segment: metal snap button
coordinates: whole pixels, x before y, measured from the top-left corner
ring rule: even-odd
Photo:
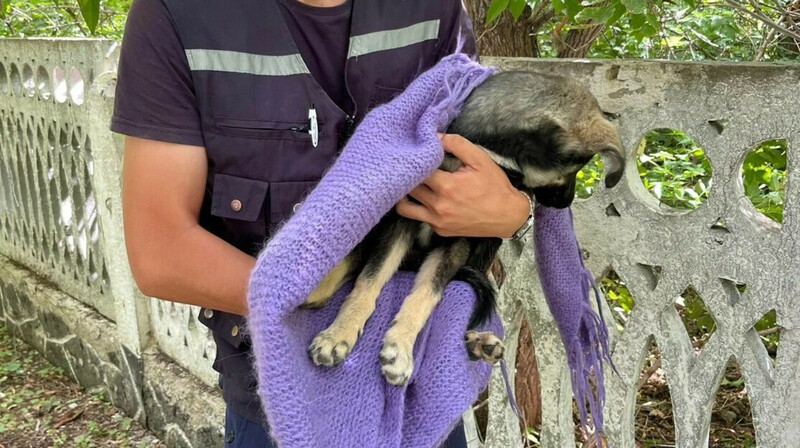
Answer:
[[[238,325],[234,325],[232,328],[231,332],[231,336],[233,337],[237,337],[239,334],[240,330]]]
[[[293,209],[292,209],[294,213],[296,213],[301,205],[301,203],[296,203],[293,207]]]
[[[235,212],[239,212],[242,208],[243,205],[241,201],[237,199],[235,199],[231,201],[231,209]]]
[[[210,319],[212,318],[214,314],[213,310],[206,308],[205,310],[204,308],[203,314],[206,319]]]

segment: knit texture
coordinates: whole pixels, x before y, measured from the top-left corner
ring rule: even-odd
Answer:
[[[534,212],[534,238],[536,259],[541,285],[549,308],[553,316],[565,347],[571,372],[572,386],[582,425],[588,429],[587,402],[596,433],[603,433],[603,417],[602,410],[605,398],[603,378],[603,360],[612,365],[608,345],[607,329],[602,319],[602,310],[600,295],[591,273],[584,267],[582,255],[574,232],[572,212],[569,208],[557,209],[537,205]],[[594,290],[600,317],[593,311],[590,304],[590,287]],[[599,448],[601,438],[597,438]]]
[[[488,383],[491,367],[483,363],[469,361],[463,339],[475,301],[474,291],[463,283],[452,282],[414,346],[414,371],[408,387],[389,386],[381,374],[379,355],[384,334],[413,285],[414,274],[400,273],[385,287],[377,301],[377,307],[353,351],[342,365],[333,368],[315,367],[305,351],[313,338],[333,321],[350,286],[341,290],[323,310],[313,311],[298,309],[328,272],[349,253],[399,200],[433,173],[443,160],[443,150],[436,133],[445,130],[472,89],[495,72],[457,54],[446,58],[421,76],[393,101],[369,113],[328,172],[296,212],[260,253],[250,281],[248,330],[253,343],[259,394],[275,441],[281,448],[355,447],[395,447],[424,448],[438,446]],[[500,320],[494,315],[486,328],[502,336]]]
[[[413,285],[414,273],[398,273],[383,290],[360,339],[344,363],[334,368],[315,367],[305,351],[314,337],[332,323],[352,285],[346,285],[322,311],[298,310],[318,284],[367,234],[392,207],[438,168],[445,156],[436,133],[446,129],[471,91],[495,72],[460,54],[447,57],[423,74],[393,101],[368,113],[338,159],[294,215],[261,251],[250,280],[248,329],[252,339],[259,393],[274,438],[280,448],[398,447],[425,448],[438,446],[488,383],[492,367],[468,359],[463,339],[475,302],[474,291],[462,282],[451,282],[414,346],[414,370],[408,387],[389,386],[381,374],[379,355],[386,331]],[[572,225],[571,211],[537,207],[534,228],[538,269],[547,300],[566,348],[582,423],[587,424],[587,401],[597,429],[602,431],[602,360],[608,358],[606,329],[589,304],[589,292],[594,280],[584,267]],[[503,337],[499,318],[494,314],[484,329]]]

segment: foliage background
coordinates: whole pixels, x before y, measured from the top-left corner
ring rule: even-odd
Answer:
[[[481,54],[499,56],[621,58],[748,62],[767,61],[797,62],[800,52],[800,0],[464,0],[473,20]],[[714,182],[712,168],[701,147],[690,136],[677,129],[655,129],[644,136],[635,149],[638,159],[638,174],[644,185],[664,206],[688,212],[701,206],[713,191]],[[127,12],[134,0],[0,0],[0,37],[102,37],[121,40]],[[782,223],[785,195],[788,143],[777,138],[750,149],[741,168],[744,191],[757,210],[776,223]],[[689,287],[677,300],[676,305],[698,351],[715,329],[716,324],[700,296]],[[621,329],[636,304],[623,280],[612,271],[602,280],[602,287]],[[578,198],[588,198],[595,191],[602,176],[602,161],[598,156],[579,175]],[[756,326],[770,354],[775,356],[780,341],[775,312],[770,312]],[[749,433],[732,431],[734,439],[728,446],[748,446]],[[651,355],[645,374],[658,376],[659,357],[656,352]],[[735,385],[734,393],[743,394],[740,374],[734,370],[731,383],[723,381],[723,386]],[[656,385],[648,397],[652,400],[668,388]],[[523,378],[536,376],[535,367],[526,372],[524,366],[517,378]],[[668,443],[670,436],[659,435],[657,443]],[[642,385],[654,383],[643,375]],[[535,439],[536,430],[531,429],[529,435]],[[526,360],[525,354],[520,352],[518,359]]]

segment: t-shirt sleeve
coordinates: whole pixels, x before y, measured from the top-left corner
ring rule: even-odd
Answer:
[[[458,50],[477,60],[478,58],[476,42],[470,17],[462,0],[445,0],[446,9],[442,21],[442,37],[444,44],[441,48],[440,58],[452,54]]]
[[[135,137],[180,144],[203,146],[202,128],[197,99],[194,91],[191,74],[183,46],[168,10],[161,0],[135,0],[129,13],[122,44],[118,70],[114,110],[110,128],[114,132]]]

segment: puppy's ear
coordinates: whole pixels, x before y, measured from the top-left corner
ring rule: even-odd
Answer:
[[[605,184],[606,188],[612,188],[618,183],[623,174],[625,162],[625,153],[620,139],[615,127],[599,113],[590,119],[586,125],[579,130],[580,136],[584,146],[588,151],[590,155],[603,154],[606,174],[605,179]]]

